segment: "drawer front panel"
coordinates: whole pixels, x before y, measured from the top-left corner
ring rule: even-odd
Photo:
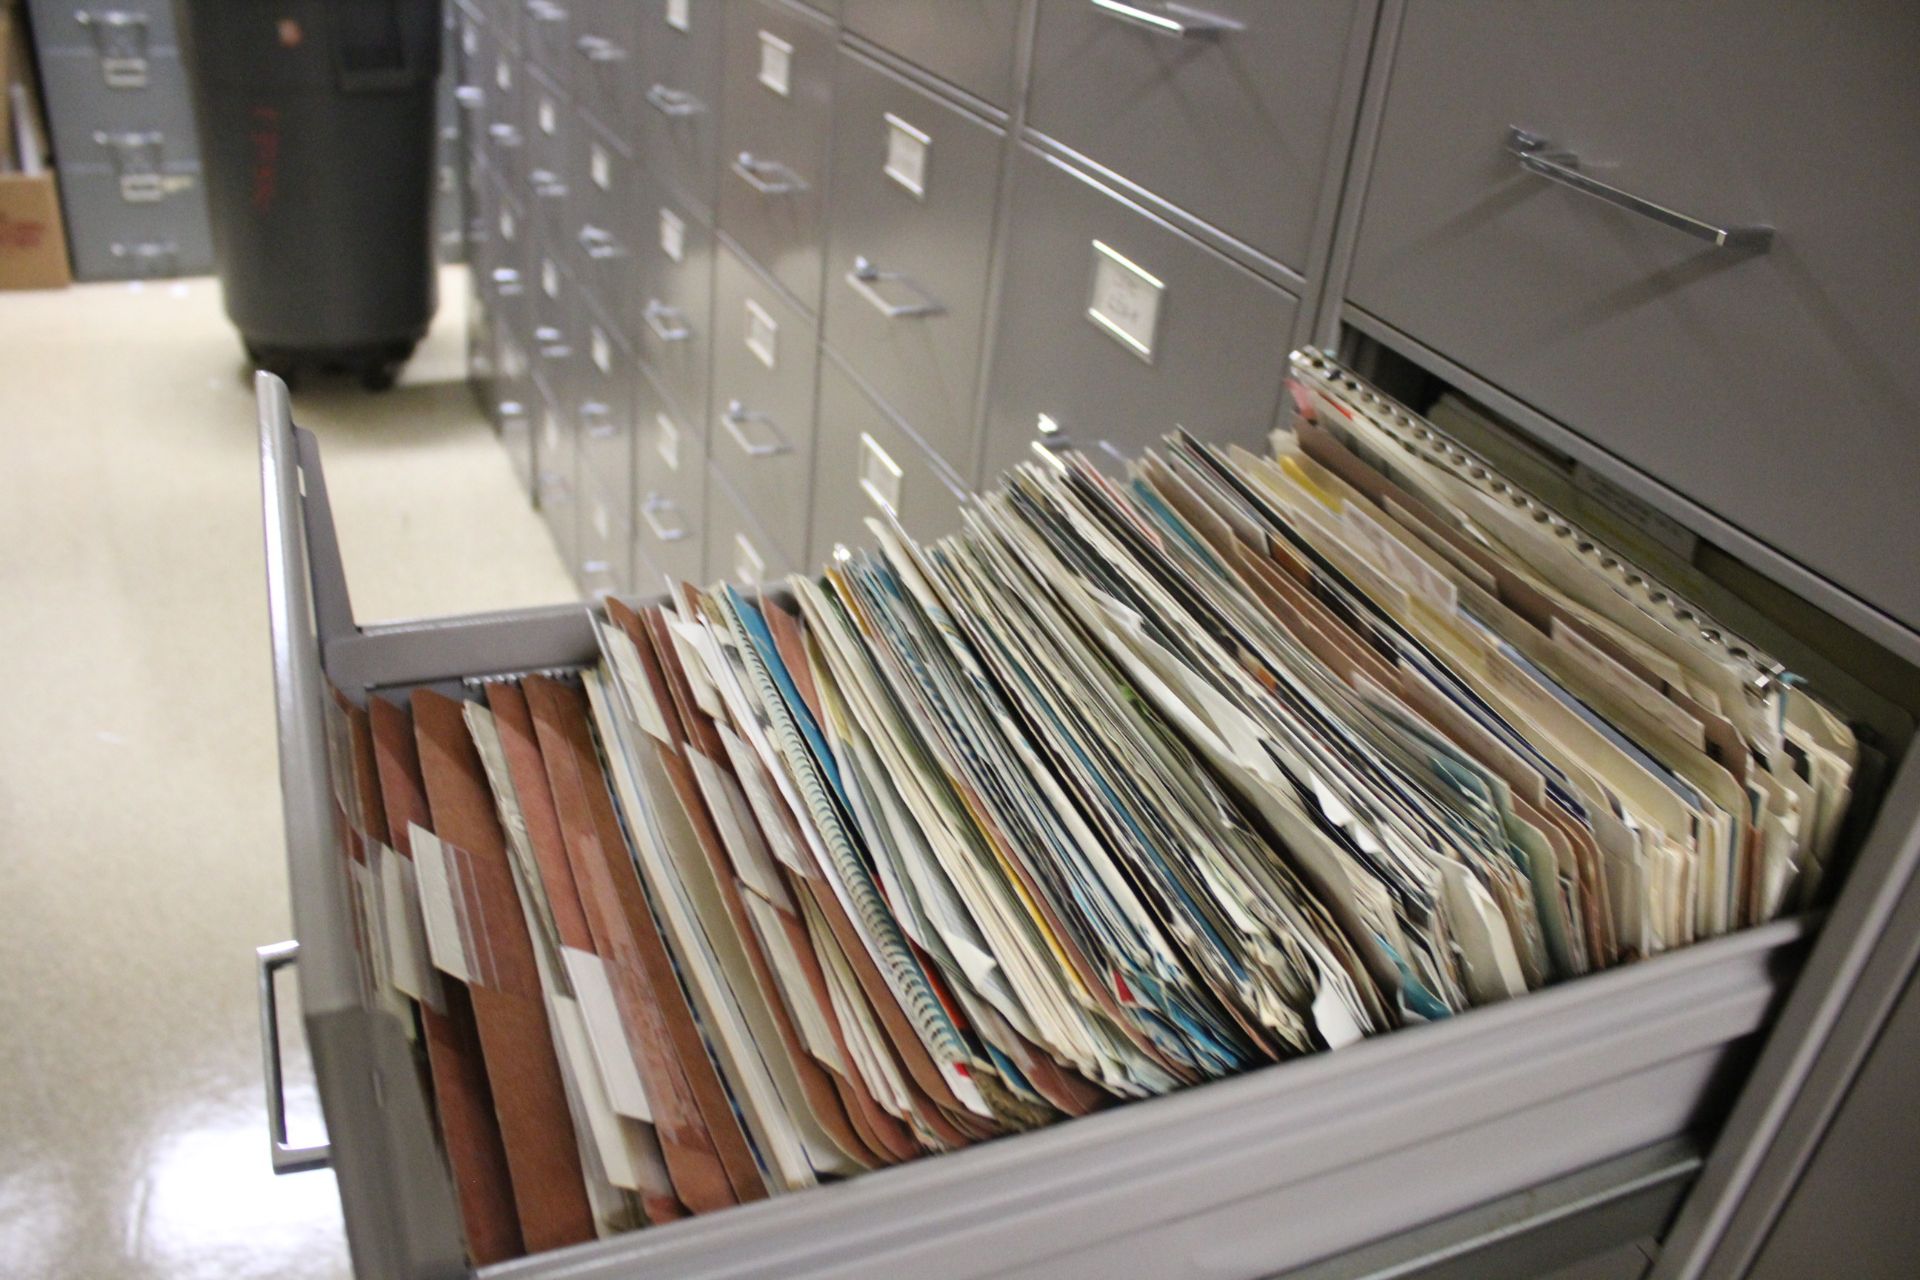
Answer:
[[[993,357],[982,483],[990,485],[1002,470],[1027,458],[1037,439],[1059,439],[1099,456],[1103,440],[1131,455],[1181,424],[1205,439],[1257,446],[1272,425],[1297,305],[1296,299],[1031,151],[1022,150],[1016,162],[1012,230]]]
[[[39,61],[48,110],[47,117],[56,156],[64,163],[87,162],[110,163],[122,135],[137,135],[150,139],[148,145],[176,161],[191,161],[199,155],[191,95],[184,67],[177,53],[148,58],[145,87],[120,89],[109,86],[102,78],[100,59],[90,53],[52,52]]]
[[[579,107],[612,132],[622,150],[632,151],[634,122],[641,107],[640,54],[636,38],[640,32],[633,0],[598,0],[585,7],[576,6],[567,83]]]
[[[831,31],[790,5],[764,0],[734,6],[727,27],[719,226],[810,309],[819,306],[827,171],[833,126],[831,104],[835,46]]]
[[[568,97],[551,76],[540,67],[525,67],[526,81],[523,99],[526,113],[523,124],[527,180],[536,190],[557,185],[564,191],[569,169],[570,133],[578,127]]]
[[[713,469],[724,471],[788,560],[797,560],[805,549],[813,446],[816,346],[813,322],[724,247],[719,254],[715,275],[713,372],[709,457]]]
[[[565,402],[565,383],[553,385],[537,369],[534,379],[536,398],[534,430],[535,501],[551,531],[564,562],[574,565],[577,549],[577,470],[578,454],[575,424]]]
[[[582,306],[577,325],[581,350],[576,358],[572,404],[578,431],[581,485],[594,484],[602,494],[617,501],[623,513],[630,506],[633,465],[631,448],[634,411],[634,386],[639,374],[629,346],[593,306]]]
[[[641,360],[689,417],[696,432],[703,435],[708,421],[715,239],[710,226],[698,216],[692,205],[666,183],[644,174],[639,183],[641,198],[636,204],[635,255],[637,266],[634,338]]]
[[[527,79],[518,53],[500,39],[497,28],[489,28],[478,86],[481,90],[482,114],[485,122],[489,157],[497,169],[523,176],[526,168],[525,146]]]
[[[213,266],[213,251],[197,166],[184,170],[171,170],[161,176],[169,185],[168,195],[158,200],[129,200],[121,174],[95,167],[83,169],[62,168],[59,176],[61,200],[75,276],[82,280],[134,279],[204,273]]]
[[[1352,25],[1369,6],[1350,0],[1209,0],[1204,5],[1182,6],[1143,0],[1136,4],[1103,6],[1084,0],[1040,0],[1028,125],[1297,271],[1303,271],[1322,180],[1335,139],[1338,88]],[[1148,14],[1194,30],[1217,18],[1219,29],[1182,37],[1162,26],[1126,20],[1126,11]]]
[[[639,186],[636,163],[620,151],[609,132],[583,116],[576,119],[568,188],[572,211],[570,252],[576,273],[601,310],[618,328],[623,338],[631,345],[637,320],[636,249],[634,241],[634,205]]]
[[[1750,6],[1750,21],[1625,0],[1596,9],[1529,3],[1413,5],[1403,25],[1347,298],[1804,563],[1910,622],[1920,622],[1920,508],[1911,500],[1920,394],[1907,287],[1920,268],[1909,212],[1920,203],[1920,171],[1887,158],[1911,153],[1911,70],[1920,53],[1920,12],[1887,3],[1834,28],[1814,13]],[[1721,247],[1526,170],[1506,147],[1513,125],[1544,139],[1544,151],[1572,153],[1606,184],[1724,228],[1762,224],[1776,229],[1767,248]],[[1850,86],[1818,108],[1774,88],[1787,81]]]
[[[1003,134],[932,98],[862,58],[842,52],[836,109],[833,209],[824,320],[826,340],[928,444],[959,469],[971,467],[975,444],[973,425]]]
[[[644,594],[661,589],[663,578],[705,584],[705,516],[707,472],[704,445],[695,420],[690,422],[644,374],[637,383],[634,447],[634,520],[636,589]]]
[[[998,108],[1010,108],[1014,92],[1015,54],[1019,39],[1020,0],[842,0],[841,15],[845,28]]]
[[[579,25],[576,11],[584,8],[587,0],[522,0],[519,17],[521,46],[528,58],[544,67],[556,77],[564,77],[569,73],[572,44]]]
[[[171,0],[112,0],[90,3],[79,0],[30,0],[34,39],[43,61],[50,52],[74,53],[95,58],[103,84],[137,86],[148,57],[156,52],[177,50],[178,40]]]
[[[491,328],[494,372],[492,418],[523,488],[531,495],[535,476],[534,407],[539,396],[532,378],[533,358],[527,300],[520,295],[496,301]]]
[[[633,590],[633,539],[622,500],[602,490],[593,478],[583,478],[581,483],[577,539],[578,554],[573,566],[575,579],[583,596],[596,600],[610,594],[627,594]]]
[[[820,376],[820,411],[814,482],[809,566],[829,563],[835,545],[868,546],[874,542],[863,521],[893,512],[910,535],[925,542],[958,529],[963,492],[957,478],[885,413],[830,359],[823,359]]]
[[[640,105],[636,110],[639,155],[679,194],[710,218],[716,197],[719,163],[723,6],[719,0],[644,0],[639,6]]]
[[[710,470],[707,478],[705,578],[712,582],[726,581],[742,586],[775,581],[796,570],[794,561],[778,541],[762,531],[757,522],[746,513],[750,501],[735,492],[718,471]]]

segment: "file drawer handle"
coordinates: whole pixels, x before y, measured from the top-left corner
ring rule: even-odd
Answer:
[[[887,319],[897,319],[938,315],[944,312],[944,306],[929,296],[899,272],[883,271],[864,256],[856,256],[854,267],[845,277],[847,283]],[[894,282],[914,294],[918,301],[906,302],[890,302],[875,286]]]
[[[691,335],[690,329],[684,322],[683,313],[680,309],[654,299],[648,301],[643,311],[643,320],[659,340],[667,344],[687,340]]]
[[[662,523],[660,512],[674,512],[678,509],[671,500],[657,494],[649,494],[641,506],[642,519],[657,539],[663,542],[673,542],[683,540],[689,535],[685,525],[677,522],[670,526]]]
[[[674,88],[656,82],[646,92],[645,99],[647,103],[668,117],[681,118],[696,114],[704,108],[699,99],[689,91]]]
[[[485,98],[485,92],[482,87],[473,85],[463,85],[455,87],[454,94],[457,104],[466,109],[477,110],[484,106]]]
[[[529,172],[529,182],[536,195],[544,199],[560,199],[565,197],[568,191],[568,184],[562,177],[550,170],[538,169]]]
[[[580,36],[576,41],[576,48],[590,61],[601,63],[613,63],[624,62],[628,56],[627,51],[606,37],[590,34]]]
[[[781,436],[771,416],[761,411],[746,409],[739,400],[729,401],[721,417],[722,424],[741,451],[751,458],[764,458],[787,451],[788,446]],[[764,425],[772,439],[756,441],[747,436],[746,427],[750,423]]]
[[[620,258],[626,256],[626,250],[609,230],[586,223],[578,234],[578,240],[590,259],[600,261]]]
[[[1555,182],[1720,247],[1763,252],[1769,248],[1774,234],[1772,227],[1724,225],[1710,223],[1666,207],[1596,179],[1581,171],[1579,157],[1571,152],[1552,149],[1550,142],[1517,126],[1509,126],[1506,147],[1524,171]]]
[[[763,195],[777,195],[804,191],[808,185],[796,174],[780,162],[758,159],[748,152],[741,152],[732,166],[734,172],[757,192]]]
[[[492,141],[503,147],[519,147],[522,142],[522,136],[518,128],[511,123],[495,122],[489,126],[489,136]]]
[[[1212,38],[1225,33],[1244,29],[1240,23],[1177,3],[1145,4],[1127,3],[1123,0],[1089,0],[1096,10],[1111,17],[1163,36],[1177,39]]]
[[[580,406],[580,415],[589,438],[597,440],[609,439],[617,436],[617,427],[613,421],[610,407],[603,403],[589,401]]]
[[[567,11],[565,7],[550,0],[527,0],[526,10],[535,20],[552,23],[566,21]]]
[[[74,14],[76,22],[89,30],[99,56],[103,81],[110,89],[138,89],[148,87],[148,64],[146,53],[149,36],[147,15],[118,9],[97,10],[81,10]]]
[[[299,953],[299,942],[291,940],[256,949],[264,1071],[272,1167],[275,1174],[289,1174],[327,1167],[330,1162],[330,1144],[296,1147],[289,1143],[288,1136],[283,1071],[279,1043],[279,1023],[275,977],[278,971],[294,964]]]

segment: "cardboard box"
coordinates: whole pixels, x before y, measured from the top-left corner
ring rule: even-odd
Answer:
[[[0,289],[43,289],[64,287],[72,282],[56,181],[51,171],[34,174],[0,173]]]

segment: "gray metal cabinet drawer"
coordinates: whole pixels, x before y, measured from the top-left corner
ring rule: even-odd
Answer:
[[[532,380],[531,324],[527,317],[527,303],[523,296],[516,295],[492,304],[501,310],[493,322],[491,333],[494,371],[492,417],[519,480],[529,494],[533,493],[534,469],[534,405],[538,395]]]
[[[523,49],[522,27],[523,23],[522,8],[523,0],[479,0],[477,8],[488,23],[498,41],[517,53]]]
[[[794,6],[773,0],[743,0],[728,11],[722,119],[722,173],[718,206],[718,224],[810,310],[819,306],[827,172],[832,132],[832,86],[836,48],[831,29]]]
[[[83,0],[31,0],[32,32],[42,63],[55,54],[73,54],[90,60],[99,85],[119,89],[145,88],[154,55],[177,53],[178,41],[171,0],[111,0],[105,3],[88,3]]]
[[[1193,6],[1156,3],[1099,4],[1089,0],[1041,0],[1027,125],[1296,271],[1303,271],[1322,182],[1335,137],[1338,91],[1352,25],[1372,8],[1358,0],[1212,0]],[[1181,38],[1176,28],[1200,29],[1216,18],[1218,27]]]
[[[535,467],[534,501],[550,528],[563,560],[570,566],[575,563],[577,550],[578,476],[578,453],[575,423],[565,404],[565,384],[553,385],[537,367],[533,379],[536,390],[534,455]]]
[[[661,589],[664,579],[705,583],[705,495],[707,476],[704,445],[696,422],[688,420],[644,373],[637,382],[634,440],[634,529],[636,589],[647,594]]]
[[[568,191],[571,210],[569,251],[576,275],[626,341],[632,342],[638,317],[634,233],[634,205],[639,186],[636,164],[619,150],[608,132],[583,114],[574,121]]]
[[[638,127],[638,152],[670,187],[710,218],[716,197],[719,165],[723,6],[720,0],[642,0],[636,42],[640,47]]]
[[[788,560],[797,561],[805,550],[813,447],[817,332],[809,318],[724,246],[716,262],[713,329],[713,371],[708,454],[711,468],[725,472]]]
[[[798,548],[790,548],[765,533],[748,513],[749,500],[733,489],[718,471],[710,469],[707,477],[705,578],[749,585],[775,581],[796,570]]]
[[[852,546],[873,545],[864,520],[893,512],[910,535],[925,542],[959,529],[964,490],[958,478],[872,401],[831,357],[821,361],[819,426],[814,479],[809,566],[829,563],[836,543]]]
[[[128,199],[122,174],[102,167],[63,167],[58,178],[69,249],[76,277],[82,280],[108,280],[200,274],[210,269],[214,258],[198,165],[172,167],[160,175],[166,193],[159,199]]]
[[[582,478],[579,501],[576,559],[572,567],[581,595],[596,600],[606,596],[631,594],[634,584],[633,539],[626,511],[619,499],[603,491],[593,479]]]
[[[580,335],[571,402],[578,430],[580,482],[596,484],[603,494],[616,500],[623,511],[630,505],[633,466],[632,437],[636,383],[639,373],[628,345],[591,305],[582,305],[576,327]]]
[[[557,77],[566,77],[570,72],[572,44],[579,25],[577,10],[585,8],[589,0],[521,0],[519,20],[521,46],[528,59],[544,67]]]
[[[526,112],[523,124],[528,183],[536,190],[557,184],[564,190],[569,170],[570,135],[578,126],[568,96],[548,73],[539,67],[527,66],[523,97]]]
[[[50,51],[39,58],[55,158],[67,164],[95,159],[105,137],[124,134],[159,135],[171,155],[188,160],[198,155],[191,96],[184,66],[176,53],[149,57],[144,87],[115,89],[102,80],[99,59],[90,52]]]
[[[1009,109],[1013,97],[1016,53],[1019,41],[1021,0],[843,0],[840,16],[846,29],[998,108]]]
[[[523,65],[517,52],[500,41],[497,29],[487,27],[483,32],[483,49],[475,87],[480,89],[479,110],[484,126],[484,151],[492,168],[518,185],[526,171],[526,79]]]
[[[711,228],[676,190],[651,175],[643,174],[638,185],[641,195],[635,209],[634,251],[637,264],[635,343],[642,363],[687,414],[696,431],[703,434],[708,415],[715,239]]]
[[[1204,438],[1257,445],[1271,425],[1285,368],[1297,299],[1059,165],[1022,147],[1016,159],[1006,274],[992,359],[982,484],[1028,456],[1035,439],[1054,438],[1097,454],[1103,440],[1131,455],[1180,424]]]
[[[1882,2],[1834,24],[1819,10],[1744,4],[1704,11],[1638,0],[1593,7],[1510,2],[1410,5],[1399,39],[1346,295],[1356,305],[1908,623],[1920,623],[1920,509],[1913,497],[1920,466],[1920,363],[1910,310],[1920,254],[1911,212],[1920,205],[1920,168],[1899,159],[1912,155],[1913,69],[1920,61],[1920,9]],[[1722,227],[1761,223],[1775,229],[1770,248],[1721,247],[1525,170],[1507,147],[1510,126],[1532,132],[1613,187]],[[1781,84],[1846,85],[1813,105]]]
[[[960,470],[970,469],[975,447],[974,418],[1003,133],[927,95],[860,56],[843,50],[836,93],[835,154],[824,324],[825,339],[926,442]]]
[[[640,55],[636,39],[639,33],[638,6],[631,0],[596,0],[590,4],[576,6],[567,82],[578,106],[615,134],[622,149],[632,150],[632,125],[641,106]]]

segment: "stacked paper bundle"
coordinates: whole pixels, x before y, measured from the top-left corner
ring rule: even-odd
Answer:
[[[1297,356],[1292,425],[1266,457],[1174,436],[1116,481],[1074,456],[1031,463],[969,509],[964,532],[927,547],[876,523],[873,549],[841,553],[822,575],[759,588],[676,586],[669,600],[596,618],[604,660],[593,670],[496,681],[464,704],[431,691],[342,713],[357,766],[355,866],[380,996],[419,1021],[476,1262],[783,1193],[1439,1018],[1779,915],[1812,894],[1837,840],[1860,752],[1845,724],[1757,649],[1322,356]]]

